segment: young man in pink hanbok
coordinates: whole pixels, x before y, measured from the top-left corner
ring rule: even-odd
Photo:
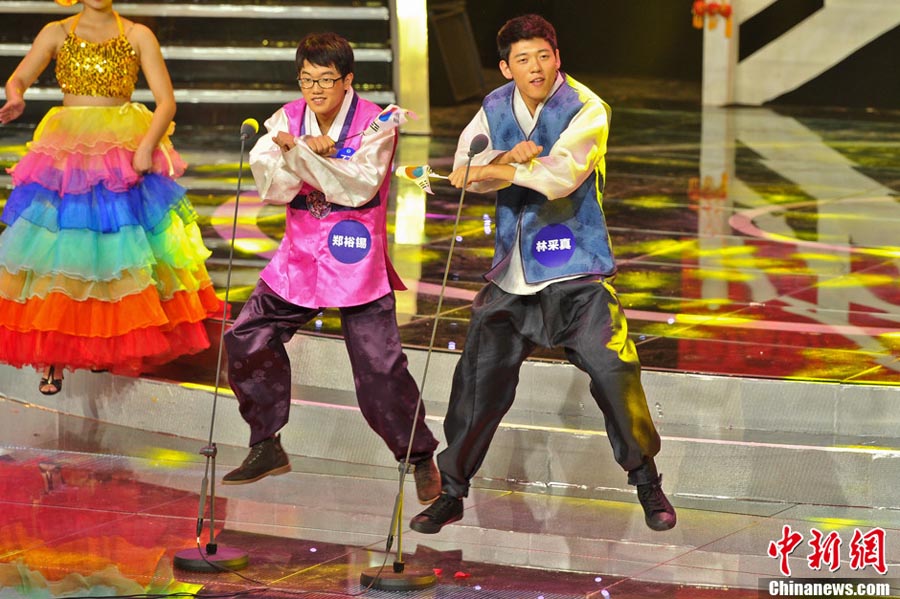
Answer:
[[[357,95],[353,88],[354,52],[345,39],[333,33],[309,34],[298,44],[296,63],[302,98],[284,105],[265,122],[267,130],[250,152],[250,166],[261,198],[267,203],[286,204],[286,230],[278,251],[260,275],[260,281],[225,338],[229,380],[239,402],[241,414],[250,427],[250,452],[241,466],[225,475],[223,484],[244,484],[291,470],[289,460],[280,443],[279,430],[289,421],[291,370],[284,343],[325,307],[339,307],[359,405],[369,425],[385,442],[399,463],[410,453],[419,501],[427,505],[440,495],[440,478],[432,455],[438,443],[426,425],[420,409],[411,451],[409,445],[419,395],[418,386],[408,371],[396,321],[394,290],[406,289],[388,260],[386,218],[391,167],[397,142],[397,128],[370,126],[385,111]]]

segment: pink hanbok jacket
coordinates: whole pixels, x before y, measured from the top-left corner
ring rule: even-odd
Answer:
[[[262,136],[251,151],[249,162],[260,196],[265,203],[287,204],[285,235],[275,255],[260,275],[273,291],[288,302],[305,307],[346,307],[364,304],[405,287],[390,262],[387,250],[386,219],[391,168],[397,141],[395,129],[361,134],[383,110],[349,90],[339,113],[327,135],[337,142],[338,157],[323,157],[316,154],[299,138],[309,133],[320,134],[311,112],[307,115],[305,100],[300,99],[284,106],[265,122],[268,134]],[[284,154],[272,140],[277,131],[290,131],[297,139],[297,146]]]

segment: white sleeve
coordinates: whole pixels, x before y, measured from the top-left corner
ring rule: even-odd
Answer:
[[[489,141],[486,149],[472,157],[471,166],[488,165],[505,151],[494,149],[490,140],[490,129],[483,107],[461,133],[454,159],[454,170],[466,165],[469,150],[472,140],[479,134],[486,135]],[[509,182],[498,180],[488,180],[467,185],[467,189],[477,193],[486,193],[510,186]]]
[[[374,198],[391,166],[396,142],[396,128],[384,128],[374,134],[368,131],[363,135],[359,148],[348,160],[321,156],[312,151],[301,138],[297,138],[297,145],[284,155],[286,168],[298,178],[323,192],[328,202],[351,207],[359,207]]]
[[[249,163],[260,198],[266,203],[277,204],[287,204],[296,196],[302,186],[302,182],[296,175],[285,169],[285,163],[281,149],[275,143],[272,138],[277,132],[289,130],[287,117],[283,109],[278,109],[264,124],[268,133],[261,136],[249,153]]]
[[[503,151],[494,149],[490,141],[490,130],[486,115],[482,107],[479,111],[462,132],[459,139],[457,149],[454,158],[454,170],[465,165],[468,158],[468,152],[472,141],[477,135],[482,134],[488,138],[488,144],[485,150],[475,155],[472,159],[472,166],[485,165],[491,163],[495,158],[503,153]]]
[[[609,128],[609,116],[607,108],[601,100],[594,98],[587,101],[566,128],[547,156],[539,157],[526,164],[517,164],[513,183],[540,192],[551,200],[568,196],[585,180],[604,159],[606,151]]]

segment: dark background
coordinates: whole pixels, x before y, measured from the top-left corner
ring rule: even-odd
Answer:
[[[540,14],[554,24],[557,30],[563,69],[575,76],[606,75],[655,78],[700,83],[702,78],[702,55],[703,33],[693,27],[690,0],[448,0],[431,0],[428,7],[432,12],[458,9],[468,17],[471,30],[471,41],[456,36],[448,54],[459,56],[472,43],[483,67],[496,68],[498,60],[495,43],[496,32],[508,18],[531,12]],[[772,102],[778,104],[896,109],[900,108],[900,33],[899,27],[888,32],[810,82]],[[741,26],[739,54],[743,59],[824,6],[824,0],[780,0]],[[439,48],[432,52],[432,64],[443,59]],[[436,65],[437,76],[448,76]]]

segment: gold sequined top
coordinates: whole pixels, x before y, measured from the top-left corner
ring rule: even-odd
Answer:
[[[56,57],[56,76],[61,90],[66,94],[120,98],[130,98],[134,90],[139,70],[139,59],[134,49],[126,37],[118,14],[115,13],[120,34],[116,37],[99,43],[83,40],[76,35],[75,30],[80,14],[75,17],[70,30]]]

